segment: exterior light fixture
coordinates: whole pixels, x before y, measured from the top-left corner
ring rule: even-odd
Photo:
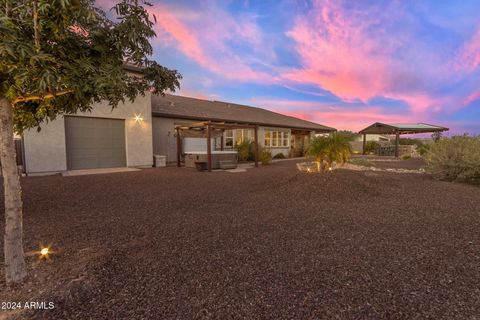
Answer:
[[[51,247],[42,247],[40,251],[38,252],[40,260],[41,259],[45,259],[45,260],[49,259],[49,256],[54,252],[49,248]]]
[[[141,114],[137,115],[135,115],[135,120],[136,122],[140,122],[143,121],[143,117],[142,119]]]

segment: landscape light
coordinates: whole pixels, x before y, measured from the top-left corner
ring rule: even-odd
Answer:
[[[49,254],[53,253],[52,252],[49,247],[42,247],[39,253],[40,253],[40,259],[47,259],[49,258]]]

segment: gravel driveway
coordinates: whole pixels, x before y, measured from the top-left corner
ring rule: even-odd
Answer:
[[[327,174],[306,174],[298,172],[293,161],[286,161],[241,173],[215,172],[209,173],[173,167],[112,174],[69,177],[54,176],[23,178],[25,215],[24,219],[26,251],[38,250],[39,246],[50,244],[55,252],[49,261],[40,261],[34,256],[28,257],[29,277],[25,284],[7,291],[1,274],[1,301],[53,301],[54,310],[28,310],[8,314],[41,319],[480,319],[480,187],[435,181],[426,175],[338,170]]]

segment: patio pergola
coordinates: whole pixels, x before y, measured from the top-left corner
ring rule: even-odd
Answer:
[[[207,168],[210,173],[212,166],[212,153],[211,138],[213,137],[220,136],[221,140],[221,150],[224,151],[223,132],[228,129],[254,129],[254,151],[255,167],[258,167],[258,125],[217,122],[208,121],[204,122],[199,122],[186,125],[176,125],[175,128],[177,135],[177,166],[181,167],[181,162],[182,142],[181,137],[205,137],[207,140]]]
[[[429,124],[422,123],[408,124],[388,124],[377,122],[358,132],[363,135],[363,154],[365,154],[366,140],[366,134],[387,134],[396,136],[395,149],[395,157],[399,157],[399,138],[401,134],[407,134],[430,133],[448,131],[448,128]]]

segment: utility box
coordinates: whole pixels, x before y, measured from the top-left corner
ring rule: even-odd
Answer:
[[[168,158],[164,155],[154,155],[154,159],[155,167],[166,167],[166,158]]]

